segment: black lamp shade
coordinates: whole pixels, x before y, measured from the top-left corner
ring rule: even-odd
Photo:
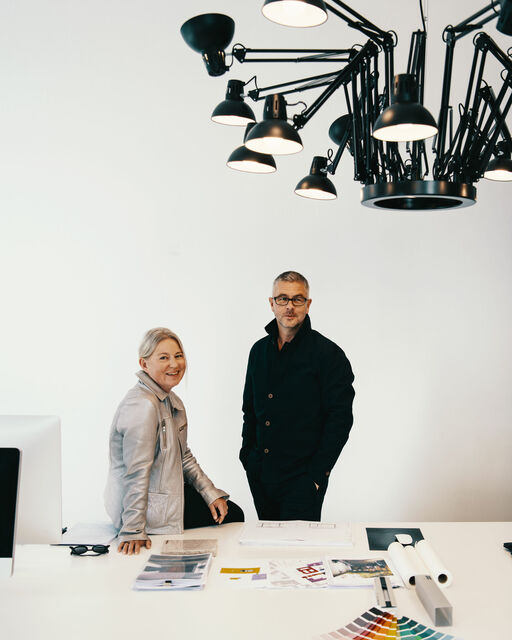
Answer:
[[[187,45],[197,52],[202,53],[211,49],[225,49],[229,46],[234,34],[235,23],[229,16],[222,14],[211,13],[196,16],[186,21],[182,26],[180,31]]]
[[[277,23],[285,26],[298,27],[308,27],[320,25],[326,21],[328,16],[326,8],[323,0],[265,0],[262,10],[263,15],[270,20]]]
[[[203,14],[194,17],[185,22],[181,28],[181,34],[187,44],[195,51],[201,53],[209,74],[213,76],[220,76],[228,70],[225,64],[225,50],[229,45],[233,37],[235,24],[233,20],[228,16],[221,14]]]
[[[410,141],[421,140],[434,136],[438,132],[436,121],[427,109],[417,101],[417,89],[414,77],[410,74],[400,74],[395,77],[394,91],[391,105],[384,110],[377,119],[373,127],[372,135],[377,139],[390,142]]]
[[[222,124],[237,126],[245,126],[249,123],[254,123],[256,119],[252,110],[244,101],[242,95],[243,95],[244,83],[238,80],[229,80],[226,95],[226,99],[219,104],[214,110],[212,114],[211,119],[215,122]]]
[[[227,166],[233,169],[245,172],[256,173],[271,173],[276,171],[276,164],[274,158],[270,155],[252,151],[245,146],[240,146],[232,152],[227,161]]]
[[[348,114],[341,116],[334,121],[329,128],[328,134],[330,138],[336,145],[340,145],[344,139],[347,131],[352,127],[352,116]]]
[[[266,97],[265,102],[263,120],[252,128],[246,136],[245,144],[250,150],[265,154],[276,155],[284,155],[296,153],[302,150],[303,146],[299,134],[286,120],[286,103],[284,97],[279,94],[275,94]]]
[[[499,157],[492,160],[488,165],[484,173],[484,178],[497,181],[512,181],[512,159],[509,157]]]
[[[512,0],[500,0],[501,9],[496,27],[501,33],[508,35],[512,35]]]
[[[329,200],[336,199],[337,193],[333,183],[325,174],[327,163],[327,158],[316,156],[313,160],[311,167],[310,174],[302,179],[297,185],[295,189],[295,193],[300,196],[312,199],[325,200]]]

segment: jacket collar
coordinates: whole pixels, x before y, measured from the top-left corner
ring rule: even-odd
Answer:
[[[299,340],[307,333],[311,331],[311,323],[310,319],[309,314],[307,314],[297,333],[291,342],[294,343]],[[265,326],[266,331],[270,336],[273,342],[277,345],[278,331],[277,320],[274,318],[270,323]]]
[[[136,373],[136,375],[142,384],[155,394],[158,399],[163,402],[168,397],[173,408],[179,410],[184,410],[184,406],[182,400],[172,391],[166,393],[145,371],[141,370]]]

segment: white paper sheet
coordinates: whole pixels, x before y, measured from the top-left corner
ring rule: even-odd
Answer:
[[[111,523],[77,523],[68,529],[62,536],[60,545],[93,545],[97,544],[108,545],[117,535],[117,531]]]
[[[297,521],[260,521],[245,524],[239,540],[240,544],[256,545],[293,546],[352,546],[352,537],[350,525],[346,523],[330,523],[314,522],[295,520]]]

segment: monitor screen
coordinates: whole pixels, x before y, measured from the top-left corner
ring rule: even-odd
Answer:
[[[2,415],[0,419],[0,447],[20,449],[22,461],[18,495],[16,538],[16,544],[34,544],[57,543],[61,540],[62,517],[61,454],[60,419],[55,416],[38,416]]]

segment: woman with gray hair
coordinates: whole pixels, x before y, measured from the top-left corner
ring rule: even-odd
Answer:
[[[155,328],[146,332],[139,349],[139,362],[141,369],[137,374],[138,382],[127,394],[117,409],[110,432],[110,465],[105,496],[106,509],[119,533],[118,551],[127,554],[139,553],[141,547],[151,548],[151,542],[147,534],[180,534],[184,529],[245,520],[239,506],[227,500],[228,494],[215,486],[203,471],[187,446],[187,420],[184,406],[181,400],[172,390],[183,378],[186,368],[186,360],[182,344],[177,335],[165,328]]]

